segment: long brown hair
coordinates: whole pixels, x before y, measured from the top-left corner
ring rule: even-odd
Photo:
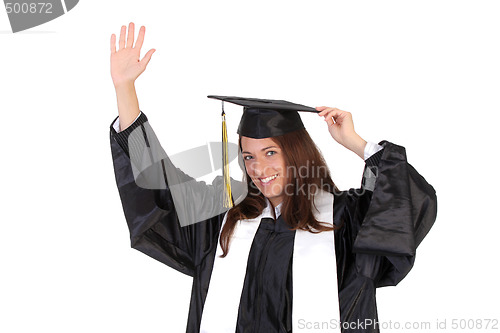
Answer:
[[[282,149],[287,169],[286,194],[282,203],[281,214],[293,231],[299,229],[314,232],[329,231],[336,228],[316,220],[313,214],[313,194],[318,190],[323,190],[335,193],[338,189],[331,178],[329,169],[320,151],[305,129],[270,138]],[[246,173],[248,193],[244,200],[228,211],[226,221],[221,232],[220,241],[223,253],[220,257],[225,257],[229,250],[229,243],[238,220],[255,218],[261,214],[266,205],[266,199]],[[238,143],[241,151],[241,136]],[[311,230],[313,228],[317,231]]]

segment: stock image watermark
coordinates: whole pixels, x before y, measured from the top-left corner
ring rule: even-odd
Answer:
[[[470,331],[496,331],[500,329],[498,318],[471,318],[467,319],[461,318],[445,318],[441,319],[437,319],[426,321],[380,321],[372,319],[339,322],[336,318],[328,321],[309,321],[302,319],[298,319],[298,329],[307,332],[318,330],[332,329],[353,330],[416,330],[423,331],[428,330],[432,331],[445,330]]]
[[[224,195],[225,188],[223,177],[219,174],[210,185],[196,179],[222,170],[223,166],[222,160],[223,152],[221,142],[213,142],[169,156],[165,153],[149,123],[145,122],[130,133],[128,140],[130,159],[135,182],[139,187],[155,190],[168,190],[173,199],[180,224],[184,226],[202,221],[226,212],[228,208],[224,204]],[[311,200],[320,190],[336,194],[340,192],[328,178],[329,172],[327,166],[315,164],[311,161],[305,161],[302,165],[277,168],[265,165],[247,167],[237,144],[228,142],[228,164],[237,159],[243,179],[230,179],[231,185],[231,194],[235,205],[242,201],[248,195],[263,195],[267,197],[282,196],[304,196]],[[365,191],[372,191],[378,174],[378,169],[374,166],[366,167],[361,188],[350,191],[346,191],[347,195],[363,195]],[[184,205],[187,201],[191,205]]]
[[[39,1],[19,0],[4,0],[5,8],[13,33],[26,30],[53,20],[65,14],[72,9],[78,4],[79,0],[43,0]]]
[[[328,183],[326,180],[329,173],[328,167],[323,165],[314,165],[314,161],[306,161],[306,165],[296,166],[288,166],[282,170],[277,170],[271,167],[264,167],[259,170],[258,175],[251,171],[253,180],[250,184],[250,187],[256,190],[260,190],[264,187],[269,187],[269,191],[283,194],[287,196],[291,196],[295,195],[304,196],[310,198],[321,190],[336,194],[343,192],[335,187],[333,183]],[[364,178],[365,182],[360,188],[356,190],[356,195],[362,195],[368,190],[373,190],[373,187],[368,185],[374,183],[378,174],[378,168],[375,166],[371,166],[365,172]],[[264,181],[260,180],[267,175],[271,175],[270,177],[266,177]],[[282,179],[283,181],[274,182],[275,179]],[[354,192],[349,192],[348,195],[354,195]],[[309,182],[305,182],[302,180],[309,180]],[[262,181],[266,184],[261,184]],[[256,191],[249,194],[258,192]]]

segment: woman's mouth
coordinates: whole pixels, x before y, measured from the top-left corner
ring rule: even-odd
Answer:
[[[274,180],[278,177],[278,174],[277,174],[264,178],[258,178],[261,183],[261,184],[266,185],[273,181]]]

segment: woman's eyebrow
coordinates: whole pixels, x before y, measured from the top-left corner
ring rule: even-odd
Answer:
[[[261,151],[263,151],[270,148],[279,148],[276,146],[270,146],[268,147],[262,148]],[[242,153],[251,154],[251,153],[246,151],[242,151]]]
[[[260,150],[262,151],[266,150],[270,148],[279,148],[276,146],[268,146],[270,147],[266,147]]]

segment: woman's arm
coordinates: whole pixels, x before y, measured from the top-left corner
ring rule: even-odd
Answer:
[[[405,148],[387,141],[382,141],[377,145],[365,141],[355,132],[351,113],[335,108],[322,106],[316,108],[325,119],[332,137],[339,143],[365,160],[366,164],[360,189],[353,189],[344,193],[345,215],[350,218],[349,224],[354,236],[352,249],[356,256],[357,272],[375,280],[377,286],[395,285],[404,278],[413,266],[416,248],[434,224],[437,212],[437,199],[435,190],[407,161]]]
[[[416,249],[433,225],[436,219],[437,211],[437,199],[435,189],[407,161],[405,148],[387,141],[382,141],[383,150],[373,156],[379,155],[375,164],[366,167],[361,189],[353,192],[349,199],[351,203],[350,214],[355,217],[352,222],[357,231],[352,251],[356,253],[356,262],[359,273],[375,280],[377,287],[395,285],[403,279],[413,266],[415,258]]]
[[[144,70],[154,50],[151,50],[139,61],[140,50],[144,36],[144,27],[141,28],[135,47],[133,47],[134,26],[132,22],[129,26],[129,36],[125,42],[126,26],[121,27],[119,50],[115,49],[116,37],[111,35],[111,73],[117,96],[120,129],[113,126],[117,118],[110,127],[110,141],[116,182],[122,204],[125,217],[129,228],[132,247],[186,274],[193,275],[195,268],[216,245],[223,211],[217,211],[218,203],[223,184],[222,179],[216,179],[212,185],[197,181],[174,166],[162,148],[145,114],[139,110],[138,102],[134,84],[135,80]]]
[[[166,159],[151,165],[141,173],[137,173],[127,150],[123,148],[122,143],[128,141],[127,136],[136,129],[142,130],[143,126],[148,122],[143,112],[133,125],[118,133],[110,128],[110,140],[116,183],[122,204],[125,217],[130,233],[131,247],[138,250],[159,261],[181,272],[192,276],[195,271],[195,267],[200,264],[208,253],[213,250],[216,245],[222,216],[215,216],[199,222],[182,227],[179,221],[179,209],[175,204],[165,175],[166,165],[170,160]],[[150,185],[155,177],[159,183],[157,189],[145,187],[145,183]],[[205,192],[201,187],[198,194],[202,196],[210,190],[210,186],[204,186]],[[134,155],[138,153],[138,147],[132,143],[130,154]],[[183,176],[189,181],[189,176],[178,170],[177,178]]]
[[[119,130],[121,131],[125,129],[132,124],[137,117],[138,117],[140,112],[136,93],[134,83],[125,83],[114,87],[115,89],[119,114]]]
[[[113,126],[117,119],[110,125],[110,140],[116,181],[124,212],[129,228],[132,247],[184,273],[192,275],[195,268],[216,245],[223,214],[227,209],[222,205],[223,182],[221,177],[217,177],[211,185],[197,181],[174,166],[162,147],[145,114],[140,111],[134,83],[137,78],[146,68],[154,49],[147,52],[143,59],[139,61],[140,51],[144,38],[145,28],[141,27],[135,46],[133,46],[134,34],[134,25],[130,22],[128,38],[125,40],[126,27],[122,25],[118,51],[116,51],[116,38],[114,33],[111,37],[111,74],[117,97],[119,116],[119,126],[118,130]],[[233,189],[241,188],[241,182],[232,181]]]
[[[134,22],[129,24],[128,36],[126,38],[126,26],[121,27],[118,52],[116,49],[116,38],[115,34],[111,34],[110,48],[111,54],[110,56],[111,74],[116,93],[120,123],[120,130],[123,130],[133,123],[140,113],[139,108],[138,100],[135,88],[135,81],[138,77],[146,68],[155,49],[149,50],[140,61],[140,52],[144,40],[145,30],[144,25],[140,29],[137,40],[134,47]]]

